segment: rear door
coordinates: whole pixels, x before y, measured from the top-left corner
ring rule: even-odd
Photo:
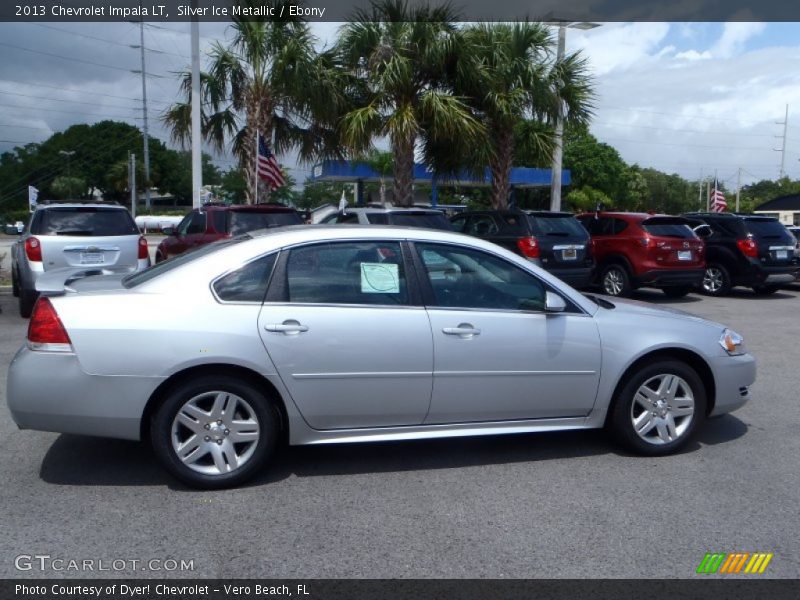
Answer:
[[[528,218],[531,224],[533,232],[539,243],[540,252],[542,263],[550,269],[557,269],[585,267],[588,256],[589,234],[579,221],[569,214],[546,213],[544,214],[529,214]]]
[[[705,267],[704,244],[693,232],[687,220],[677,217],[653,217],[644,220],[641,224],[642,229],[649,235],[647,250],[659,266],[675,268],[698,269]]]
[[[39,240],[41,245],[43,268],[47,270],[70,267],[95,267],[136,266],[138,261],[138,242],[140,235],[133,219],[125,208],[96,206],[51,207],[37,212],[31,225],[31,234]]]
[[[774,267],[789,266],[793,259],[795,240],[789,231],[777,219],[753,217],[745,217],[745,225],[748,232],[757,244],[759,258],[763,266]]]
[[[430,325],[425,309],[417,299],[419,293],[406,276],[408,262],[398,241],[355,241],[351,242],[322,242],[295,247],[281,255],[259,318],[259,331],[265,347],[283,382],[306,422],[312,427],[319,430],[421,424],[428,410],[431,392],[433,359]]]

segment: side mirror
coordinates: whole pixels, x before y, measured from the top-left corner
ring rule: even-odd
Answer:
[[[694,233],[699,237],[704,239],[709,237],[713,234],[713,230],[708,224],[703,224],[698,226],[693,229]]]
[[[177,232],[176,228],[172,226],[167,226],[162,228],[162,233],[167,236],[175,235]]]
[[[547,291],[545,298],[545,312],[559,313],[564,311],[566,308],[566,303],[564,299],[559,295],[553,292]]]

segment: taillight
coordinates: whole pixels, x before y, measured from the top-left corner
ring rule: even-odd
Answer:
[[[56,351],[72,351],[71,341],[63,324],[49,299],[43,296],[37,300],[33,310],[28,329],[28,345],[33,350]]]
[[[649,247],[651,243],[651,239],[647,237],[643,237],[645,238],[639,238],[639,242],[645,247]]]
[[[752,238],[748,237],[749,238],[740,239],[736,242],[738,247],[743,254],[748,257],[754,258],[758,258],[758,250],[757,246],[755,242]]]
[[[540,258],[540,249],[538,241],[536,237],[528,237],[517,239],[517,246],[524,257],[531,258]]]
[[[42,262],[42,258],[41,245],[40,241],[35,237],[28,237],[25,242],[25,252],[27,257],[29,261],[36,262]]]
[[[147,239],[143,236],[140,236],[138,244],[138,259],[148,259],[149,255]]]

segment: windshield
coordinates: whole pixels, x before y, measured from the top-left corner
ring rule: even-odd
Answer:
[[[746,219],[747,227],[750,233],[754,236],[760,238],[768,238],[777,240],[784,239],[788,242],[792,241],[788,238],[788,230],[781,223],[776,220],[770,219]]]
[[[54,207],[41,211],[33,221],[31,233],[35,235],[87,236],[111,236],[134,235],[138,234],[138,229],[129,213],[125,209],[104,207],[85,207]]]
[[[252,238],[248,235],[243,235],[238,237],[218,241],[214,243],[198,247],[140,271],[130,274],[122,279],[122,283],[125,288],[133,288],[171,271],[191,261],[213,253],[231,245],[239,243]]]
[[[427,228],[451,231],[453,230],[452,225],[443,213],[430,213],[398,212],[388,214],[388,223],[392,225]]]
[[[648,233],[654,236],[661,237],[668,237],[688,239],[697,237],[689,225],[684,220],[670,219],[647,219],[642,224],[642,228]]]
[[[229,233],[235,236],[261,229],[265,229],[291,225],[303,224],[303,220],[298,213],[293,211],[276,212],[232,211],[229,211]]]
[[[576,237],[582,239],[588,239],[589,235],[581,223],[571,215],[529,215],[529,218],[537,235],[561,237]]]

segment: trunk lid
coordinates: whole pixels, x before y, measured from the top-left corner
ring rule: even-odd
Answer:
[[[666,267],[683,268],[701,268],[704,264],[705,243],[697,237],[690,227],[689,221],[678,217],[652,217],[641,222],[642,229],[649,235],[642,241],[654,261]]]

